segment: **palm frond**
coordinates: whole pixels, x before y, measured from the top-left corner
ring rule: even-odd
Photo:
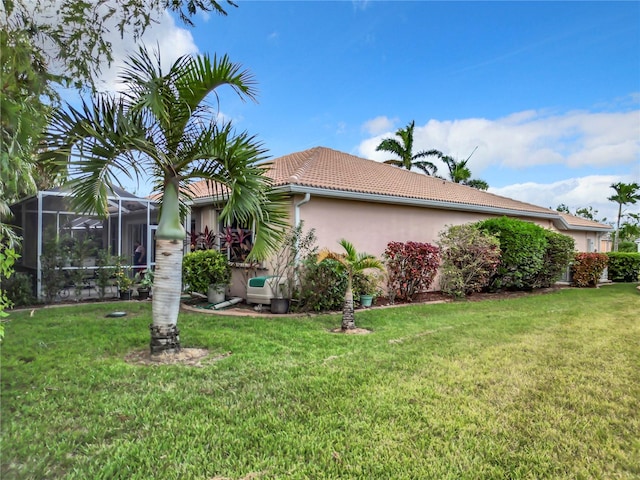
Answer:
[[[435,176],[438,170],[436,165],[431,162],[425,161],[417,161],[413,163],[414,164],[412,165],[421,170],[426,174],[428,175]]]
[[[46,162],[56,162],[60,165],[68,166],[71,180],[67,184],[72,188],[74,206],[82,211],[93,212],[104,216],[107,212],[107,197],[114,185],[120,185],[120,179],[123,175],[137,181],[141,174],[141,166],[135,154],[136,146],[142,151],[147,145],[145,127],[139,123],[139,117],[127,114],[126,104],[120,99],[113,97],[99,97],[90,105],[83,101],[81,110],[69,106],[67,110],[59,110],[53,116],[50,129],[44,139],[44,150],[39,157]]]

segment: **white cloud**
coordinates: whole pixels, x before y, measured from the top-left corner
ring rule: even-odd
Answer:
[[[473,158],[473,172],[480,174],[490,166],[497,166],[519,169],[543,165],[564,165],[570,167],[599,167],[611,165],[623,165],[637,163],[640,156],[640,109],[626,112],[596,113],[577,111],[552,116],[544,111],[524,111],[494,120],[479,118],[455,120],[431,120],[423,126],[416,125],[414,135],[414,150],[436,149],[458,158],[465,158],[478,146]],[[385,153],[374,150],[383,138],[394,134],[391,130],[384,132],[371,128],[368,133],[375,136],[361,142],[358,148],[359,155],[380,161],[386,158]],[[384,116],[365,123],[382,128]]]
[[[107,39],[112,43],[112,52],[114,60],[109,68],[104,68],[99,80],[99,90],[115,91],[119,89],[118,75],[125,59],[130,55],[137,52],[140,45],[144,44],[152,52],[159,49],[162,68],[167,70],[180,56],[198,53],[198,48],[189,30],[177,26],[174,19],[165,11],[158,23],[154,23],[149,26],[142,37],[136,41],[129,35],[121,38],[116,28],[112,29]]]
[[[489,188],[491,193],[554,209],[561,204],[567,205],[572,212],[579,208],[590,207],[598,211],[598,218],[606,218],[608,222],[614,222],[617,217],[617,204],[606,199],[616,193],[610,188],[610,184],[618,182],[631,183],[638,180],[631,175],[625,177],[610,175],[593,175],[578,178],[572,178],[547,184],[529,182],[515,184],[500,188]],[[626,212],[640,212],[640,205],[631,205]]]
[[[498,119],[472,118],[456,120],[431,120],[422,126],[416,125],[414,133],[414,151],[436,149],[457,158],[465,158],[478,146],[472,158],[471,168],[475,178],[486,179],[491,186],[491,179],[506,175],[513,184],[500,188],[489,188],[493,193],[542,206],[554,208],[563,202],[572,210],[589,206],[599,211],[601,217],[612,220],[617,216],[616,204],[607,200],[614,192],[609,186],[616,182],[640,182],[640,113],[636,103],[633,111],[606,112],[571,111],[559,114],[541,110],[521,111]],[[389,127],[386,132],[370,130],[372,137],[362,140],[356,152],[363,157],[380,161],[387,159],[387,152],[377,152],[376,148],[382,139],[393,135],[394,131]],[[528,169],[542,166],[548,169],[554,178],[547,183],[527,181]],[[565,172],[569,178],[557,181],[557,171]],[[602,174],[606,169],[627,174]],[[640,205],[634,205],[629,211],[640,212]],[[444,165],[438,167],[443,175],[447,170]],[[580,168],[580,174],[571,174]],[[633,100],[633,95],[626,98]]]
[[[388,131],[393,128],[398,119],[396,118],[391,119],[385,116],[379,116],[365,122],[362,126],[362,130],[371,135],[377,135]]]

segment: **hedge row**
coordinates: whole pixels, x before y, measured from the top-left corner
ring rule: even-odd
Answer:
[[[608,258],[608,279],[614,282],[635,282],[640,280],[640,252],[633,253],[619,252],[610,252],[607,254]]]

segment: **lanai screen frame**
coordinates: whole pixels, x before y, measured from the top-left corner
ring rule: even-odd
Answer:
[[[117,217],[117,240],[116,245],[117,249],[115,253],[119,258],[123,252],[123,218],[132,213],[123,204],[139,204],[146,212],[146,243],[148,251],[153,241],[153,231],[157,225],[151,221],[157,222],[158,202],[151,199],[138,197],[116,186],[107,198],[109,203],[109,213],[107,219],[101,219],[94,213],[70,210],[46,210],[46,199],[53,197],[64,199],[71,197],[72,193],[61,188],[40,191],[34,196],[22,200],[13,205],[12,208],[19,206],[21,215],[20,219],[16,218],[14,222],[26,229],[27,214],[34,212],[26,208],[30,202],[37,201],[36,214],[36,231],[37,235],[35,268],[36,272],[36,294],[38,299],[42,299],[42,268],[41,259],[44,241],[44,229],[43,215],[56,214],[56,234],[59,238],[61,232],[60,217],[63,216],[67,217],[84,218],[95,222],[99,221],[107,223],[108,232],[107,237],[107,248],[111,248],[111,237],[110,230],[112,217]],[[154,264],[150,255],[146,254],[146,269],[151,269]],[[33,271],[33,266],[24,266]],[[64,267],[72,270],[75,267]],[[23,246],[25,241],[23,237]]]

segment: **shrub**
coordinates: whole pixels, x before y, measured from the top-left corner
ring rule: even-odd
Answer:
[[[185,254],[183,261],[183,283],[186,290],[206,294],[208,290],[209,285],[227,285],[231,279],[231,268],[228,260],[226,256],[217,250],[199,250]]]
[[[353,273],[353,282],[352,286],[354,299],[356,299],[362,295],[380,296],[381,292],[380,285],[380,277],[377,275],[372,273],[358,272]]]
[[[609,252],[607,255],[608,259],[608,278],[615,282],[637,282],[640,278],[640,253]]]
[[[439,248],[430,244],[417,242],[389,242],[384,254],[385,262],[387,268],[390,296],[406,301],[412,301],[416,294],[427,290],[435,278],[439,264]]]
[[[575,242],[572,237],[548,230],[544,230],[544,234],[546,239],[546,246],[543,258],[543,265],[534,283],[534,287],[539,288],[544,288],[549,287],[559,280],[574,258],[575,248]]]
[[[493,291],[502,289],[523,290],[529,290],[534,287],[537,277],[544,265],[544,256],[546,247],[545,230],[541,227],[532,223],[506,217],[502,217],[482,221],[477,224],[481,229],[497,236],[500,243],[501,253],[501,263],[490,282],[489,289]]]
[[[341,310],[343,306],[345,294],[348,284],[348,275],[337,260],[327,259],[317,264],[316,255],[309,255],[303,262],[300,278],[299,305],[299,309],[303,311],[330,311]]]
[[[49,232],[46,236],[49,238],[43,245],[43,252],[40,258],[41,264],[42,288],[45,295],[45,299],[46,303],[52,303],[55,299],[59,291],[65,287],[65,284],[69,282],[62,268],[65,264],[67,260],[66,250],[63,242]]]
[[[20,272],[16,272],[11,277],[2,280],[2,290],[4,290],[7,297],[13,304],[14,307],[29,305],[33,304],[35,299],[33,292],[33,286],[32,277],[28,274]]]
[[[500,249],[498,239],[489,233],[482,231],[472,224],[464,224],[450,227],[439,234],[439,245],[442,262],[440,273],[440,287],[442,292],[457,297],[462,297],[480,291],[489,284],[490,279],[497,269],[500,262]]]
[[[104,299],[106,294],[106,288],[112,285],[112,278],[116,271],[117,258],[109,253],[107,250],[98,250],[96,262],[97,269],[95,274],[96,278],[96,285],[100,299]]]
[[[593,287],[597,286],[598,281],[601,277],[604,270],[607,266],[608,258],[607,254],[597,253],[577,253],[575,256],[572,268],[573,274],[573,283],[579,287]]]
[[[618,252],[632,253],[636,253],[638,252],[638,248],[635,242],[629,241],[622,241],[618,246]]]

